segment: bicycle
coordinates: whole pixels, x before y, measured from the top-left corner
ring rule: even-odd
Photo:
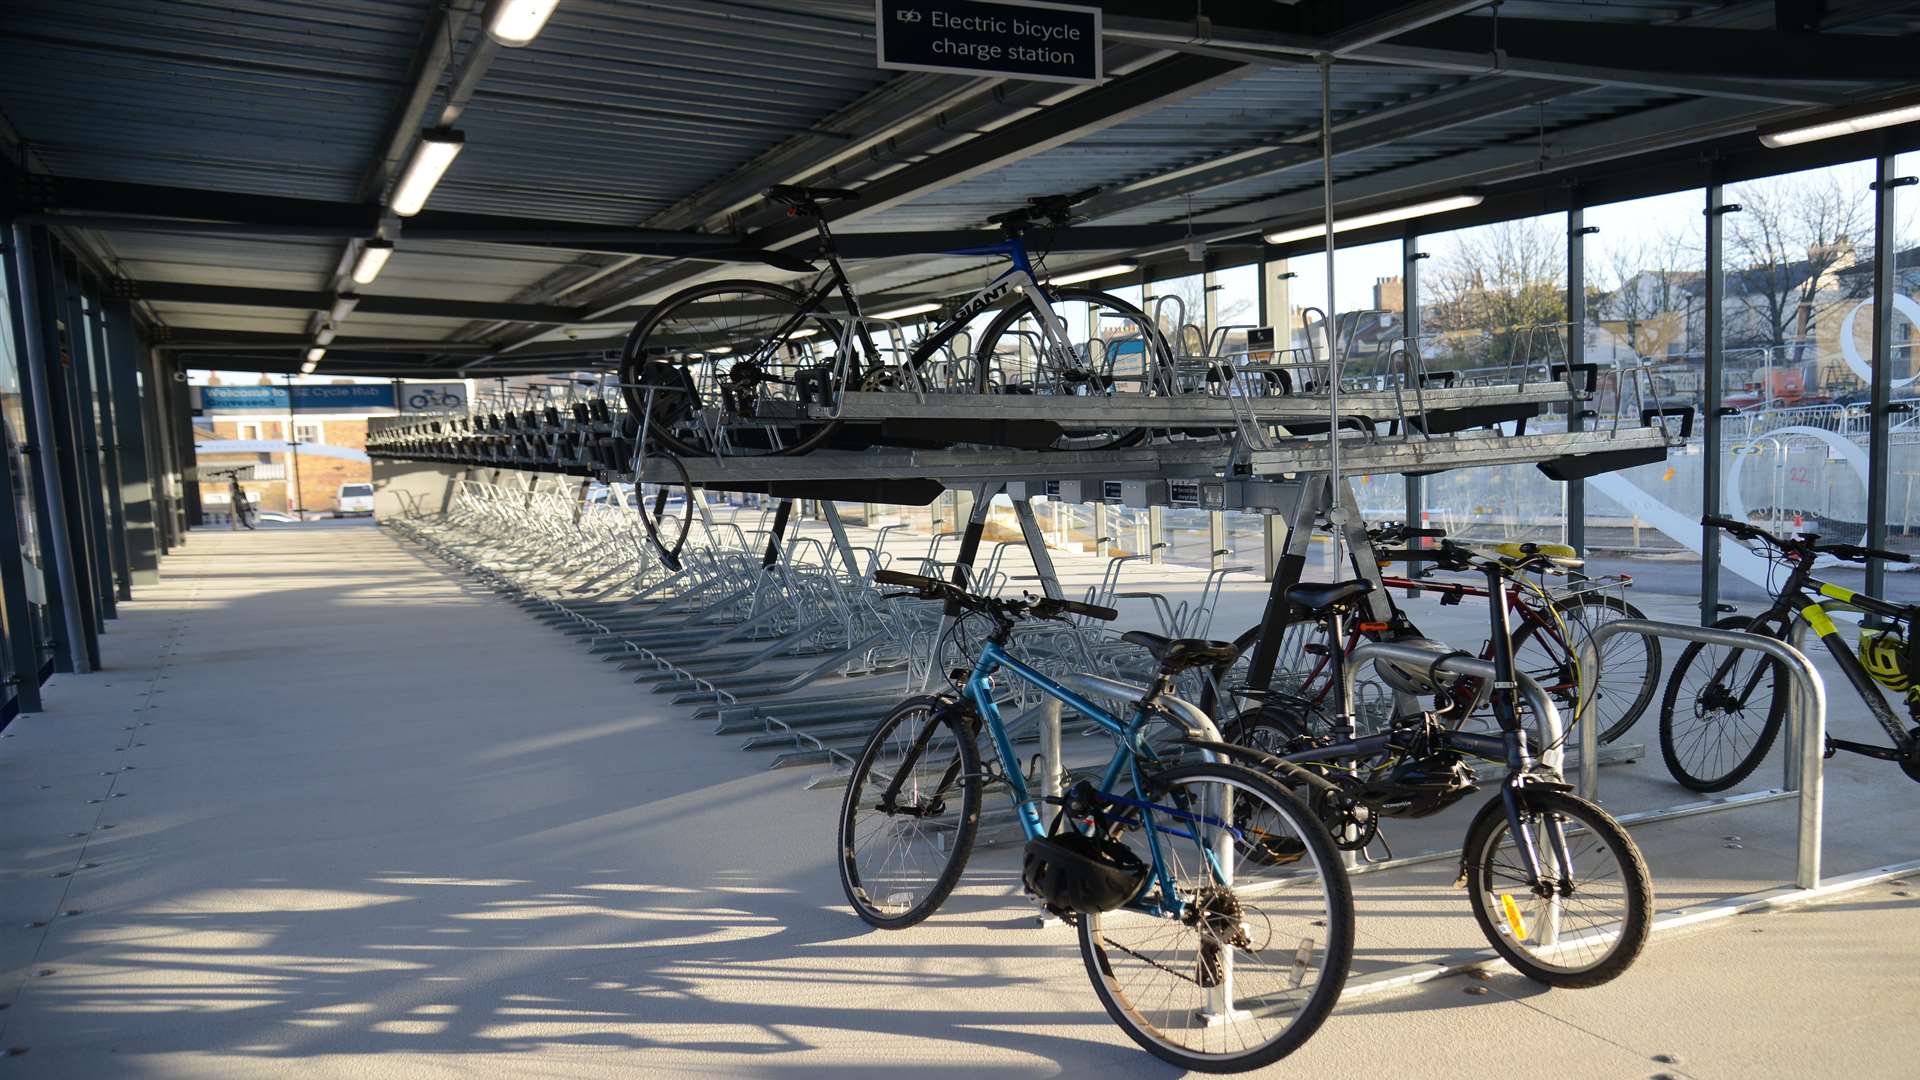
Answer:
[[[1580,710],[1573,709],[1577,689],[1576,663],[1580,641],[1606,620],[1645,617],[1637,607],[1611,591],[1609,583],[1582,581],[1575,590],[1558,596],[1524,579],[1520,565],[1542,565],[1537,556],[1546,555],[1565,563],[1575,552],[1564,545],[1502,544],[1496,550],[1510,570],[1505,598],[1510,622],[1519,624],[1507,641],[1518,668],[1536,680],[1577,722],[1599,723],[1601,743],[1614,742],[1629,730],[1654,700],[1662,668],[1661,648],[1655,639],[1639,635],[1616,636],[1602,647],[1592,695]],[[1276,657],[1275,678],[1290,699],[1320,709],[1332,692],[1328,646],[1319,622],[1295,612],[1284,628]],[[1368,551],[1354,550],[1355,561],[1377,554],[1381,545],[1426,538],[1438,541],[1437,546],[1415,552],[1411,557],[1443,566],[1464,566],[1474,553],[1436,530],[1391,523],[1367,530]],[[1386,591],[1387,619],[1350,621],[1342,648],[1348,656],[1362,640],[1396,640],[1424,635]],[[1381,576],[1385,589],[1436,592],[1442,605],[1456,605],[1468,598],[1492,598],[1487,590],[1467,583],[1408,576]],[[1462,679],[1447,687],[1436,710],[1462,724],[1475,709],[1480,691],[1478,680]],[[1243,651],[1252,649],[1264,629],[1258,623],[1235,640]],[[1477,656],[1485,661],[1496,658],[1491,639],[1482,645]]]
[[[1817,633],[1848,681],[1893,742],[1887,747],[1828,737],[1824,753],[1829,757],[1842,750],[1898,763],[1907,776],[1920,782],[1920,691],[1913,679],[1920,666],[1915,653],[1920,606],[1895,603],[1814,578],[1816,556],[1827,555],[1859,563],[1871,558],[1910,563],[1912,556],[1850,544],[1820,544],[1816,535],[1780,538],[1736,519],[1710,515],[1701,521],[1749,544],[1760,555],[1791,570],[1770,606],[1758,616],[1719,619],[1716,627],[1748,631],[1791,644],[1796,623],[1803,621]],[[1695,643],[1682,652],[1667,687],[1660,714],[1660,747],[1670,773],[1680,784],[1699,792],[1718,792],[1734,786],[1751,774],[1768,752],[1784,720],[1789,681],[1779,662],[1747,651]],[[1888,628],[1861,630],[1858,654],[1822,606],[1822,597],[1891,622]],[[1912,731],[1906,730],[1878,687],[1904,694]]]
[[[1023,237],[1036,224],[1058,227],[1072,221],[1072,206],[1094,192],[1031,199],[1028,206],[988,218],[1003,234],[1002,241],[943,254],[1005,258],[1011,265],[917,343],[900,364],[886,364],[844,268],[821,203],[859,198],[857,191],[777,185],[767,197],[815,225],[825,268],[783,251],[749,253],[781,270],[816,276],[803,290],[754,280],[724,280],[692,286],[661,301],[630,333],[623,348],[619,379],[632,416],[648,412],[649,443],[677,455],[740,456],[803,454],[828,443],[866,445],[840,436],[846,422],[831,415],[843,391],[924,391],[942,386],[978,393],[1112,394],[1124,383],[1151,394],[1165,381],[1171,349],[1150,319],[1136,307],[1104,292],[1043,284]],[[942,445],[944,436],[998,437],[1029,448],[1099,449],[1130,445],[1144,437],[1145,429],[1074,431],[963,421],[925,421],[880,434],[890,443],[912,446]],[[1128,360],[1124,370],[1105,342],[1132,335],[1151,343],[1152,355]],[[952,355],[950,347],[979,317],[1006,304],[986,325],[969,359]],[[1012,344],[1016,370],[995,369],[1004,339]],[[1078,325],[1088,340],[1075,344],[1069,327]],[[1038,344],[1030,371],[1020,365]],[[836,296],[845,314],[827,309]],[[943,349],[952,359],[937,365]]]
[[[909,698],[884,717],[856,759],[841,810],[837,839],[842,890],[858,916],[876,929],[903,929],[926,919],[948,898],[968,861],[978,829],[984,788],[1004,785],[1026,842],[1022,882],[1076,928],[1085,968],[1107,1013],[1137,1044],[1165,1061],[1201,1071],[1231,1071],[1262,1066],[1298,1048],[1326,1018],[1345,984],[1353,946],[1352,895],[1339,857],[1308,809],[1266,774],[1228,760],[1250,752],[1220,742],[1203,712],[1167,692],[1178,671],[1216,662],[1229,645],[1134,632],[1126,638],[1151,649],[1162,666],[1150,688],[1096,682],[1101,695],[1126,695],[1129,712],[1123,719],[1007,653],[1016,623],[1024,619],[1115,618],[1112,609],[1057,599],[999,599],[976,595],[934,578],[882,570],[875,581],[911,590],[890,595],[942,600],[959,619],[983,618],[993,625],[958,693]],[[1082,714],[1117,743],[1098,786],[1083,780],[1057,799],[1033,796],[995,701],[994,678],[1004,673]],[[1172,743],[1155,750],[1146,733],[1161,724],[1172,728]],[[983,764],[977,742],[984,734],[994,754]],[[1041,805],[1059,807],[1051,826],[1042,822]]]
[[[1441,569],[1481,573],[1489,601],[1492,684],[1477,680],[1473,694],[1489,704],[1499,732],[1490,734],[1460,730],[1430,711],[1394,718],[1383,732],[1357,732],[1350,657],[1344,648],[1328,651],[1334,702],[1328,723],[1315,723],[1307,703],[1270,697],[1261,721],[1275,728],[1268,752],[1280,763],[1309,768],[1335,788],[1311,793],[1310,802],[1343,850],[1365,852],[1378,836],[1382,817],[1428,817],[1480,790],[1471,759],[1504,763],[1507,777],[1467,828],[1456,884],[1469,886],[1470,908],[1483,934],[1498,953],[1526,977],[1553,987],[1590,987],[1613,980],[1633,964],[1650,934],[1654,895],[1644,859],[1626,830],[1600,807],[1573,794],[1558,772],[1536,755],[1557,747],[1532,745],[1518,707],[1522,689],[1535,684],[1515,667],[1510,596],[1516,573],[1570,571],[1578,561],[1546,550],[1491,558],[1446,548],[1380,552],[1380,558],[1436,560]],[[1345,624],[1359,613],[1373,583],[1357,580],[1338,583],[1294,585],[1287,594],[1334,641],[1345,640]],[[1433,694],[1444,704],[1454,692],[1439,662],[1465,655],[1429,638],[1400,641],[1434,658],[1425,663],[1379,658],[1375,665],[1408,692]]]

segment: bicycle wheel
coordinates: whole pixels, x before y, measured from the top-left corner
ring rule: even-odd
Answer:
[[[1152,775],[1148,800],[1161,858],[1175,895],[1169,898],[1156,878],[1135,905],[1079,919],[1079,940],[1087,971],[1107,1013],[1137,1044],[1161,1059],[1185,1068],[1209,1072],[1241,1071],[1269,1064],[1301,1046],[1325,1020],[1345,985],[1353,947],[1353,913],[1349,883],[1337,852],[1305,806],[1273,781],[1240,766],[1208,763],[1172,768]],[[1117,835],[1151,862],[1141,812],[1137,809],[1111,825]],[[1172,899],[1182,905],[1179,916],[1150,913]]]
[[[665,475],[644,483],[633,496],[646,533],[670,570],[681,569],[680,556],[692,527],[695,493],[683,463],[677,455],[665,454],[651,460],[657,462],[664,459],[668,464]],[[680,501],[677,511],[674,506],[675,498]]]
[[[880,929],[903,929],[926,919],[950,895],[967,861],[978,827],[981,798],[980,758],[972,730],[950,700],[928,696],[906,699],[882,720],[854,764],[842,805],[838,835],[840,876],[845,894],[859,918]],[[896,790],[891,803],[886,800],[890,789]]]
[[[1598,806],[1565,792],[1534,787],[1517,791],[1523,825],[1533,836],[1544,882],[1555,886],[1549,896],[1541,897],[1533,891],[1502,795],[1485,805],[1470,827],[1463,856],[1474,917],[1494,949],[1525,976],[1549,986],[1572,988],[1597,986],[1622,974],[1641,952],[1650,933],[1653,898],[1650,876],[1639,850],[1622,826]]]
[[[649,387],[653,392],[648,438],[657,446],[682,455],[745,456],[800,454],[819,446],[839,427],[839,421],[816,421],[806,416],[809,403],[823,403],[822,393],[836,394],[840,326],[817,310],[804,310],[805,296],[784,286],[754,281],[720,281],[693,286],[662,301],[630,332],[623,350],[619,379],[629,408],[636,417],[646,410]]]
[[[1779,662],[1756,652],[1694,642],[1682,651],[1665,692],[1660,715],[1660,749],[1672,776],[1684,786],[1702,793],[1718,792],[1734,786],[1749,776],[1765,757],[1782,724],[1787,704],[1788,679]],[[1718,628],[1746,630],[1757,620],[1735,616],[1715,623]]]
[[[1058,328],[1076,354],[1069,364],[1044,356],[1033,302],[1023,296],[1000,311],[981,333],[976,347],[973,373],[976,391],[1098,397],[1119,394],[1160,394],[1168,392],[1164,381],[1173,364],[1165,338],[1142,311],[1118,297],[1088,289],[1062,288],[1049,290],[1050,303],[1065,326]],[[1056,443],[1056,448],[1083,450],[1117,448],[1137,443],[1148,434],[1145,428],[1070,430]]]
[[[1625,618],[1644,619],[1639,609],[1617,596],[1592,592],[1563,598],[1552,605],[1566,630],[1539,611],[1531,612],[1511,638],[1516,668],[1535,678],[1563,710],[1570,726],[1574,721],[1574,661],[1584,638],[1609,621]],[[1657,638],[1638,634],[1620,634],[1605,642],[1599,651],[1593,698],[1583,715],[1600,724],[1600,742],[1611,743],[1627,732],[1652,702],[1661,675],[1661,651]],[[1568,742],[1577,741],[1569,725]]]

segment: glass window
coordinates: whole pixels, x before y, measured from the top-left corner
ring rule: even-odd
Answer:
[[[0,446],[4,449],[13,495],[18,538],[23,558],[23,583],[31,626],[23,627],[4,625],[4,638],[0,638],[0,663],[9,675],[37,678],[37,673],[14,673],[11,648],[5,646],[17,634],[27,634],[39,645],[34,654],[44,661],[50,657],[45,569],[39,541],[33,478],[28,462],[20,448],[29,435],[21,371],[26,358],[18,351],[15,329],[24,331],[17,321],[13,297],[8,295],[6,275],[0,273]],[[4,604],[0,604],[0,618],[4,618]]]

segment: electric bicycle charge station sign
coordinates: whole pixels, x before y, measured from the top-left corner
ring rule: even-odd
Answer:
[[[876,0],[877,51],[879,68],[1075,83],[1098,83],[1103,79],[1102,16],[1101,9],[1024,0]]]

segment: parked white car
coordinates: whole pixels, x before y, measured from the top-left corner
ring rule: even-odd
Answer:
[[[357,516],[371,516],[374,511],[373,501],[374,489],[370,483],[348,483],[340,486],[334,517]]]

